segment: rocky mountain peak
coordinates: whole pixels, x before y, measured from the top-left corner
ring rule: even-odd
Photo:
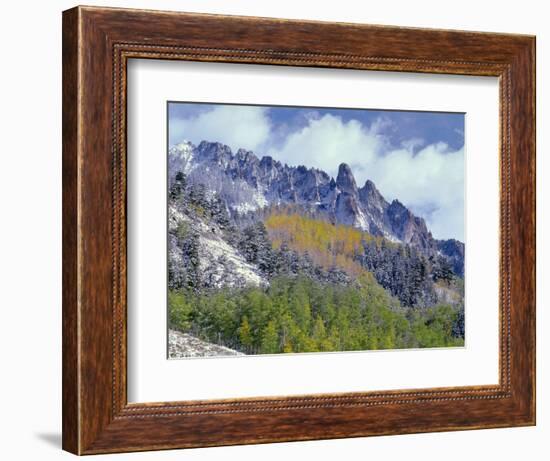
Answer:
[[[179,143],[174,145],[171,149],[171,151],[175,152],[179,152],[194,148],[193,144],[189,141],[188,140],[184,140]]]
[[[253,152],[245,149],[240,148],[242,149],[238,149],[235,155],[236,158],[240,161],[249,161],[254,159],[252,158],[256,159],[256,157]]]
[[[389,205],[382,195],[378,190],[375,185],[371,180],[367,180],[362,188],[359,189],[359,195],[361,202],[366,205],[370,205],[375,208],[381,211],[385,210]]]
[[[275,160],[270,156],[263,156],[260,161],[260,166],[265,169],[269,169],[276,168],[280,167],[280,162],[279,162]]]
[[[217,162],[224,165],[231,159],[232,153],[230,147],[221,143],[217,142],[211,142],[202,141],[199,145],[197,149],[200,154],[200,156],[206,160]]]
[[[435,250],[435,242],[431,234],[428,230],[424,219],[416,216],[398,200],[394,199],[387,209],[387,214],[393,233],[403,242],[414,246],[423,250]]]
[[[357,194],[357,186],[352,172],[350,167],[345,163],[341,163],[339,166],[336,184],[342,192],[354,195]]]
[[[409,218],[411,214],[409,210],[397,199],[394,199],[391,203],[388,208],[388,212],[394,220],[403,220]]]
[[[367,179],[364,185],[360,190],[364,191],[364,193],[369,195],[370,196],[381,196],[380,192],[378,190],[373,182],[369,179]]]

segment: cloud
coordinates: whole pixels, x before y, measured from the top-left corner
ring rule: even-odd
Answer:
[[[408,139],[401,142],[402,147],[414,153],[416,150],[425,145],[425,141],[423,139],[419,138],[410,138],[412,139]]]
[[[321,169],[335,177],[340,163],[345,162],[350,165],[355,174],[367,164],[375,160],[376,155],[382,148],[386,140],[376,132],[377,126],[372,129],[366,129],[358,120],[343,121],[340,117],[329,114],[320,117],[309,117],[309,124],[299,130],[288,135],[281,148],[269,148],[269,154],[281,161],[293,165],[301,165],[311,166]]]
[[[169,141],[171,145],[187,140],[197,144],[204,140],[221,142],[230,146],[235,151],[239,148],[244,148],[250,150],[258,150],[269,140],[271,131],[271,122],[265,107],[220,105],[213,109],[187,118],[171,117],[169,125]]]
[[[452,152],[445,143],[437,143],[425,147],[415,154],[410,149],[401,149],[392,151],[377,159],[371,167],[371,178],[387,199],[397,198],[419,215],[426,219],[428,226],[435,238],[455,238],[464,241],[464,153],[463,148]]]
[[[464,239],[464,149],[453,151],[444,143],[437,143],[421,147],[420,139],[412,139],[408,142],[404,142],[400,148],[392,148],[387,137],[380,132],[385,125],[384,120],[377,120],[371,126],[366,126],[355,120],[344,121],[339,117],[327,114],[320,118],[311,118],[307,126],[289,135],[281,148],[271,148],[269,152],[272,156],[291,165],[303,164],[323,169],[335,177],[339,163],[345,162],[350,165],[359,187],[368,179],[373,181],[387,200],[398,199],[416,213],[426,219],[428,227],[436,238],[451,238]]]

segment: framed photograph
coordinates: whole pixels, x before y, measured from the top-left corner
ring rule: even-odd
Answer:
[[[77,7],[63,13],[63,449],[76,454],[86,454],[533,425],[535,417],[535,38],[530,36],[88,7]]]

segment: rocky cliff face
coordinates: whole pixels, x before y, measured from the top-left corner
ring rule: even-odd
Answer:
[[[187,141],[172,147],[169,152],[169,184],[173,183],[176,172],[180,171],[186,174],[190,180],[204,185],[207,191],[217,191],[232,212],[244,214],[271,205],[296,204],[314,212],[326,215],[332,222],[354,226],[376,236],[382,236],[390,240],[410,245],[428,256],[443,255],[452,265],[456,274],[464,275],[464,244],[455,240],[438,241],[433,238],[422,218],[415,215],[398,200],[388,203],[372,181],[367,181],[362,187],[358,187],[350,167],[344,163],[340,164],[336,180],[323,171],[313,168],[287,166],[267,155],[259,159],[253,152],[240,149],[234,154],[229,147],[222,144],[203,141],[197,147]]]
[[[465,249],[464,243],[454,239],[450,239],[446,240],[436,240],[437,247],[441,253],[446,256],[452,267],[454,272],[458,275],[462,277],[464,276],[464,271]]]

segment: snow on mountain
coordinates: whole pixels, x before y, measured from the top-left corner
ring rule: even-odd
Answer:
[[[177,241],[178,229],[183,229],[186,234],[192,233],[196,237],[197,249],[197,270],[201,275],[202,283],[210,288],[231,287],[268,285],[267,281],[259,273],[257,268],[247,262],[237,249],[232,246],[224,239],[222,229],[215,223],[206,221],[198,217],[192,218],[178,210],[175,206],[169,205],[169,259],[176,268],[184,269],[183,252]]]
[[[372,181],[367,181],[362,187],[358,187],[350,167],[344,163],[340,165],[336,179],[332,178],[324,171],[303,166],[288,166],[266,155],[260,159],[252,152],[240,149],[234,154],[228,146],[219,143],[203,141],[197,146],[185,141],[169,149],[169,180],[171,185],[177,172],[181,171],[193,182],[203,184],[207,190],[217,192],[231,210],[243,214],[256,211],[269,205],[296,204],[312,211],[326,215],[329,220],[335,223],[353,226],[376,236],[382,236],[392,241],[408,244],[420,250],[427,256],[442,254],[451,262],[457,273],[463,273],[464,256],[464,244],[457,241],[439,241],[434,239],[429,231],[423,218],[416,216],[398,200],[388,203],[377,189]]]
[[[175,172],[180,171],[187,175],[191,170],[193,166],[193,158],[196,150],[194,145],[186,140],[169,149],[168,162],[168,170],[171,172]],[[171,185],[175,174],[169,175],[170,185]]]
[[[269,284],[258,272],[257,268],[245,261],[243,257],[235,248],[231,246],[221,237],[211,233],[200,233],[199,240],[199,253],[200,261],[209,262],[205,264],[204,273],[208,278],[209,286],[216,287],[227,286],[225,287],[252,285],[256,286]]]

